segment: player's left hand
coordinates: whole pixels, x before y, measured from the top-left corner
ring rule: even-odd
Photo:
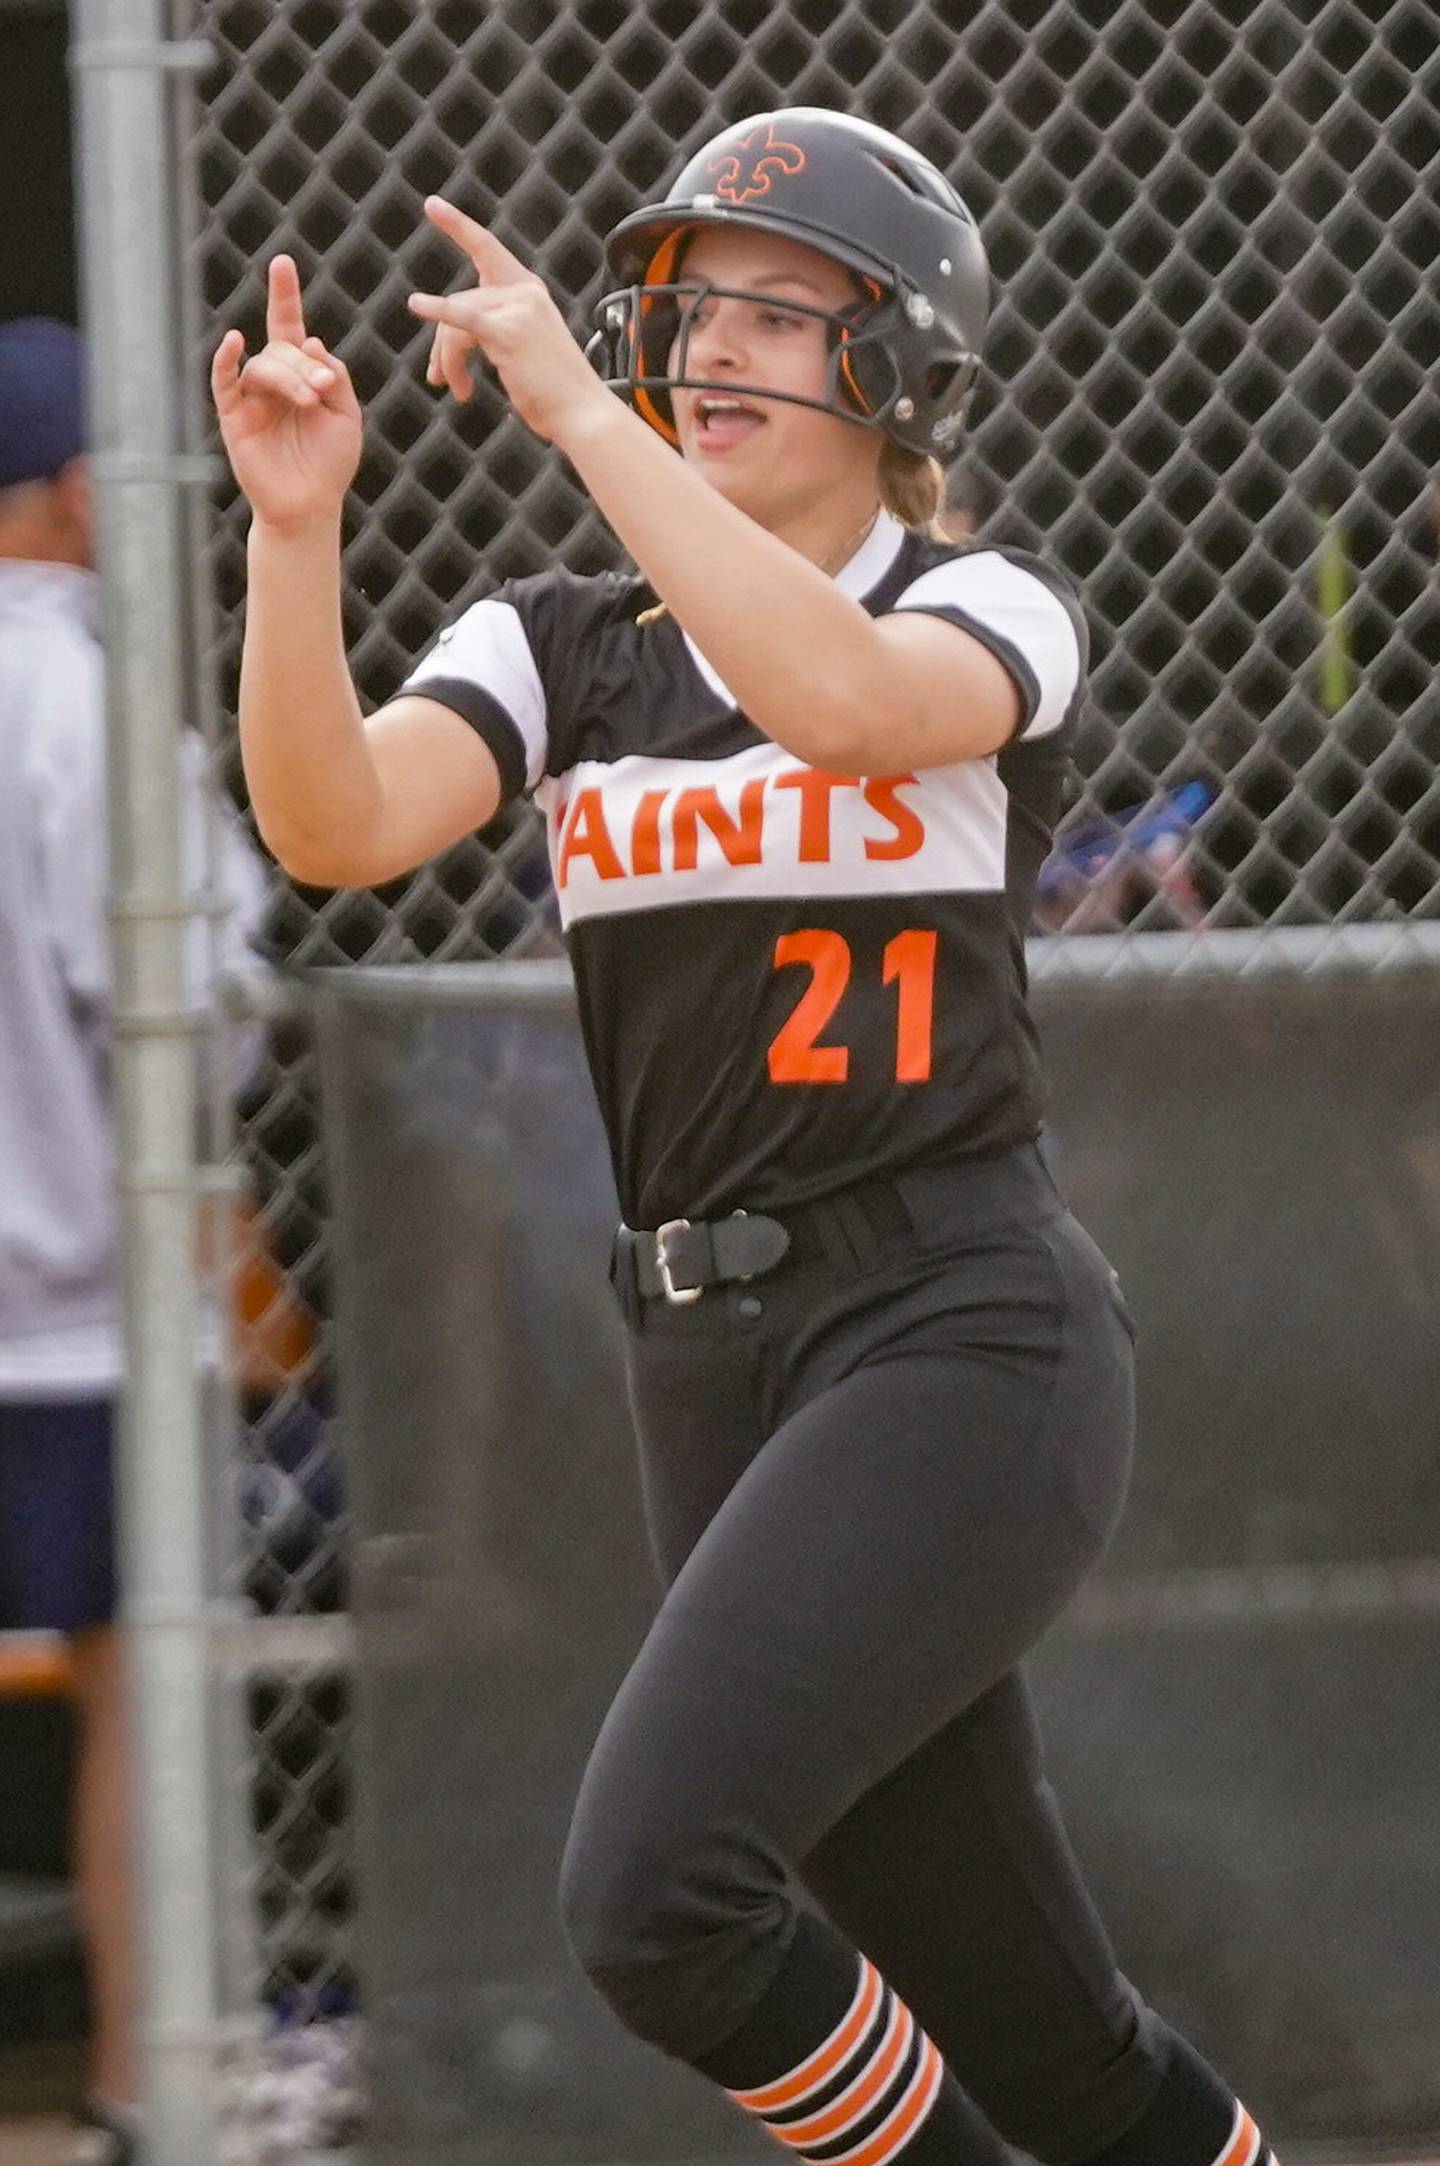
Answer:
[[[447,385],[458,400],[468,399],[472,390],[466,357],[476,347],[491,361],[516,412],[537,435],[564,448],[567,431],[579,418],[613,406],[613,398],[590,366],[563,319],[546,285],[491,233],[444,198],[431,195],[423,204],[427,218],[471,260],[479,282],[475,287],[451,295],[411,294],[409,310],[438,326],[427,366],[427,382]]]

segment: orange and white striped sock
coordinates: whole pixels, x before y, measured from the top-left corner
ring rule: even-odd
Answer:
[[[1278,2166],[1262,2137],[1259,2128],[1243,2104],[1236,2100],[1230,2136],[1213,2166]]]
[[[1187,2041],[1152,2017],[1153,2030],[1165,2053],[1165,2072],[1157,2093],[1140,2118],[1116,2143],[1086,2159],[1085,2166],[1278,2166],[1252,2115]]]
[[[1011,2156],[951,2076],[933,2042],[875,1968],[820,1922],[806,1917],[777,1979],[743,2028],[700,2064],[767,2132],[796,2156],[826,2166],[997,2166]]]

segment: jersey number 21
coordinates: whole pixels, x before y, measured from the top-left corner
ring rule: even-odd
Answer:
[[[848,941],[831,929],[809,929],[781,935],[775,944],[774,966],[805,965],[812,976],[792,1014],[774,1037],[768,1052],[769,1076],[776,1083],[844,1083],[849,1073],[849,1047],[816,1044],[844,994],[853,968]],[[937,932],[911,928],[892,937],[882,953],[883,983],[897,985],[895,1075],[898,1082],[924,1082],[931,1076],[934,984]]]

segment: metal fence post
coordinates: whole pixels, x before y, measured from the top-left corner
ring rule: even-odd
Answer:
[[[217,1991],[207,1552],[198,1323],[195,1022],[186,1005],[185,927],[200,905],[184,892],[176,748],[186,709],[182,492],[194,474],[181,452],[173,200],[175,161],[169,75],[202,59],[203,47],[166,42],[161,0],[77,0],[74,17],[85,310],[91,345],[92,430],[105,616],[110,733],[112,902],[116,970],[115,1071],[124,1260],[127,1376],[121,1429],[123,1581],[135,1703],[143,2081],[150,2166],[205,2166],[217,2156]]]

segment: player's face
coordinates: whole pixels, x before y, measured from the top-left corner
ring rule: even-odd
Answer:
[[[839,311],[854,306],[857,286],[847,269],[799,242],[738,227],[703,231],[692,241],[679,275],[684,282],[732,289],[753,298],[707,296],[694,308],[684,374],[720,384],[755,386],[820,400],[825,396],[830,350],[825,322],[787,305]],[[828,413],[746,393],[727,405],[724,392],[679,390],[671,396],[682,453],[722,492],[761,519],[783,497],[812,488],[832,489],[840,475],[872,476],[878,457],[878,439]],[[678,364],[678,341],[669,361],[673,371]]]

